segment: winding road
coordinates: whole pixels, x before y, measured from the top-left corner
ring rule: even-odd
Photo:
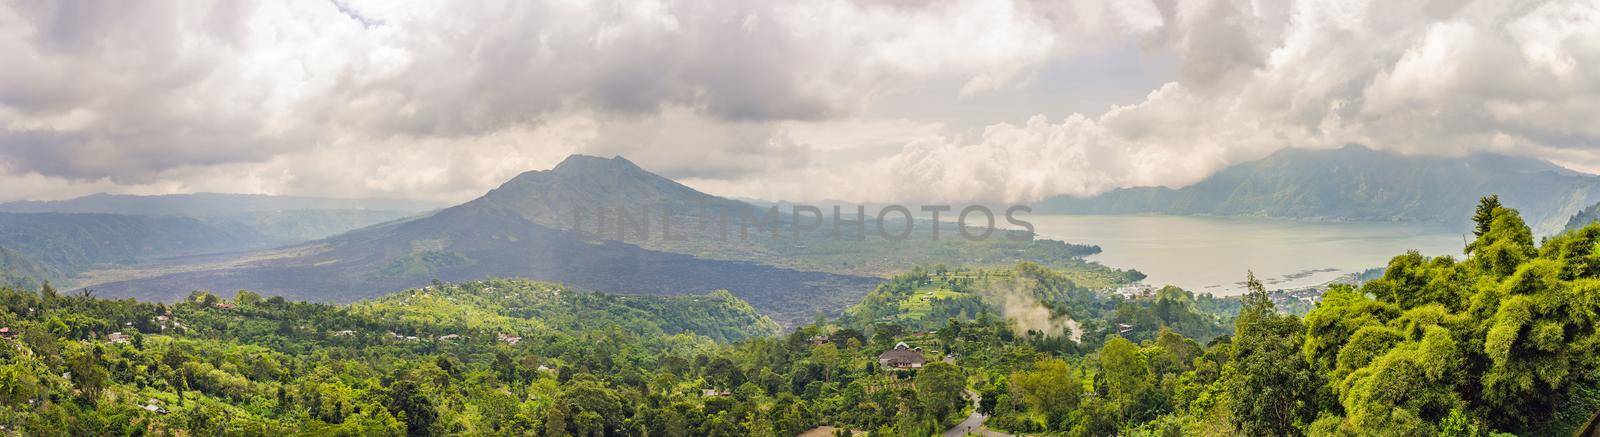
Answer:
[[[979,413],[977,410],[980,398],[978,394],[969,390],[965,393],[971,401],[973,407],[973,411],[965,420],[943,433],[943,437],[961,437],[971,435],[977,435],[989,437],[1011,437],[1011,435],[987,429],[984,426],[989,416]]]

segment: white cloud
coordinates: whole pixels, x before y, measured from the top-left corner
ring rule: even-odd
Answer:
[[[722,194],[797,200],[940,201],[1026,201],[1059,194],[1087,195],[1122,186],[1191,183],[1224,166],[1287,147],[1333,147],[1354,143],[1413,153],[1464,153],[1483,150],[1552,159],[1577,168],[1599,168],[1600,52],[1600,4],[1584,0],[1382,2],[1253,0],[856,2],[518,2],[499,4],[304,1],[207,4],[109,2],[73,8],[57,3],[8,3],[0,10],[0,119],[0,199],[69,196],[93,190],[136,192],[217,191],[466,199],[522,171],[550,167],[568,153],[622,154],[651,169]],[[1042,67],[1124,48],[1132,41],[1171,70],[1160,86],[1108,81],[1138,87],[1146,96],[1082,116],[1044,106],[1026,120],[963,106],[987,94],[1023,93],[1055,78]],[[923,106],[920,115],[900,115],[873,109],[883,101]]]
[[[1600,34],[1600,4],[1575,0],[1536,3],[1481,1],[1444,9],[1430,4],[1299,1],[1277,10],[1271,2],[1195,1],[1177,5],[1167,26],[1144,35],[1157,50],[1173,50],[1181,57],[1179,79],[1156,90],[1138,104],[1117,107],[1095,119],[1073,114],[1055,123],[1036,116],[1022,125],[993,124],[976,140],[913,141],[902,153],[877,164],[887,189],[862,194],[863,200],[964,200],[1030,201],[1053,195],[1089,195],[1124,186],[1189,184],[1231,163],[1257,158],[1282,147],[1335,147],[1354,142],[1408,153],[1453,154],[1484,151],[1548,158],[1582,169],[1600,166],[1600,126],[1591,119],[1600,104]]]

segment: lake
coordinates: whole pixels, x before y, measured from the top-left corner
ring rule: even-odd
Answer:
[[[1100,246],[1104,252],[1089,259],[1111,267],[1136,269],[1148,275],[1145,283],[1156,286],[1175,285],[1194,292],[1221,295],[1242,295],[1246,271],[1252,271],[1270,289],[1291,289],[1327,283],[1343,275],[1386,265],[1391,258],[1413,249],[1430,256],[1462,254],[1463,238],[1471,233],[1438,226],[1392,223],[1331,223],[1260,219],[1163,216],[1027,215],[1040,237]]]

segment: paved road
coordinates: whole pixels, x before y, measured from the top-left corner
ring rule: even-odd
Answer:
[[[947,431],[942,435],[945,437],[960,437],[970,435],[979,435],[989,437],[1012,437],[1008,434],[1001,433],[984,428],[988,416],[981,414],[977,411],[977,406],[980,398],[978,394],[969,390],[966,392],[967,396],[971,401],[973,406],[973,412],[963,421]]]

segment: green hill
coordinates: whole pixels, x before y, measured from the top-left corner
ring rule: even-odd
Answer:
[[[1324,220],[1423,222],[1465,227],[1478,198],[1493,192],[1509,207],[1521,210],[1537,234],[1550,234],[1560,230],[1579,209],[1600,199],[1600,177],[1575,172],[1544,161],[1488,154],[1459,157],[1412,156],[1372,150],[1357,145],[1332,150],[1284,149],[1260,160],[1231,166],[1197,183],[1182,188],[1150,187],[1120,189],[1089,198],[1057,197],[1039,203],[1036,211],[1077,214],[1152,214],[1238,216]]]
[[[412,435],[460,434],[530,435],[542,408],[569,388],[600,376],[629,375],[642,383],[660,357],[674,356],[677,363],[715,352],[728,342],[775,336],[777,325],[727,293],[670,297],[616,296],[575,290],[555,284],[514,280],[432,285],[349,306],[296,303],[240,291],[233,300],[198,292],[173,305],[40,294],[0,288],[0,398],[0,430],[7,434],[150,435],[405,435],[409,421]],[[604,401],[633,403],[608,387],[590,382]],[[563,400],[585,409],[593,403]],[[438,422],[439,430],[415,423]],[[524,405],[523,398],[544,399]]]

